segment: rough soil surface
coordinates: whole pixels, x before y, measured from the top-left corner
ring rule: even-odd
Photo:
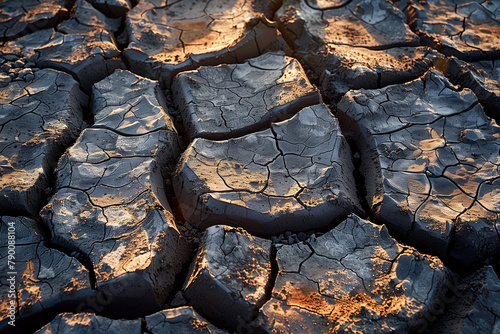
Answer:
[[[454,57],[450,57],[448,62],[445,66],[445,74],[450,77],[453,82],[471,89],[480,101],[488,116],[500,121],[500,109],[497,107],[500,106],[500,60],[496,60],[492,61],[486,60],[468,63],[460,60]]]
[[[136,68],[139,74],[159,80],[168,87],[172,79],[178,72],[195,68],[201,65],[206,65],[241,62],[248,58],[257,56],[263,50],[277,41],[277,35],[276,24],[266,19],[264,14],[267,9],[265,1],[252,2],[243,0],[234,1],[224,0],[207,2],[203,0],[189,1],[175,1],[169,4],[159,0],[143,0],[126,15],[126,29],[128,36],[129,44],[124,52],[124,56],[129,65]]]
[[[162,169],[172,162],[179,151],[177,134],[169,117],[158,98],[157,83],[137,76],[127,71],[117,71],[112,75],[95,85],[91,100],[92,110],[95,116],[95,124],[84,130],[76,142],[61,158],[57,170],[57,179],[54,195],[42,212],[42,218],[50,231],[52,242],[63,248],[77,252],[77,256],[92,263],[98,288],[116,280],[141,282],[136,295],[126,296],[132,299],[139,298],[146,302],[144,309],[159,309],[165,302],[183,265],[190,257],[189,244],[180,234],[166,198],[162,176]],[[171,270],[158,270],[162,266]]]
[[[53,0],[45,1],[31,0],[23,1],[21,6],[18,0],[7,0],[2,2],[0,10],[0,40],[5,41],[12,40],[41,29],[53,27],[68,14],[68,9],[73,3],[69,0]]]
[[[359,143],[362,162],[360,169],[367,183],[367,193],[366,200],[377,218],[414,245],[445,258],[450,257],[464,265],[470,266],[500,255],[500,186],[499,182],[500,150],[500,126],[486,116],[476,97],[469,89],[458,90],[439,72],[431,70],[421,78],[405,84],[393,85],[377,90],[360,90],[348,92],[338,105],[339,117],[352,126],[352,138]]]
[[[384,0],[368,1],[329,1],[285,0],[275,15],[284,37],[293,47],[295,53],[312,72],[320,84],[326,99],[337,101],[350,89],[369,88],[378,88],[393,83],[406,82],[421,75],[442,56],[428,48],[419,46],[419,38],[408,26],[403,13],[389,1]]]
[[[136,334],[149,333],[153,334],[170,333],[184,333],[223,334],[228,332],[219,329],[209,323],[195,312],[191,307],[180,307],[158,312],[140,319],[131,320],[119,319],[112,319],[90,313],[71,314],[67,313],[59,315],[43,328],[36,332],[36,334],[62,334],[71,332],[75,332],[83,334],[101,334],[124,333]]]
[[[0,209],[5,214],[15,214],[20,213],[37,215],[46,196],[46,192],[50,185],[51,174],[59,156],[67,145],[77,136],[82,127],[82,104],[87,98],[78,87],[78,83],[70,75],[51,69],[34,70],[20,81],[14,81],[0,89],[0,97],[1,101],[0,110],[0,157],[1,161],[0,196]]]
[[[500,4],[496,1],[489,0],[485,1],[447,0],[429,0],[424,2],[410,1],[404,10],[410,25],[421,38],[423,43],[434,48],[448,56],[456,56],[462,59],[474,60],[493,59],[500,57]]]
[[[292,245],[279,245],[276,256],[279,270],[270,300],[263,306],[260,321],[277,332],[288,333],[296,333],[306,331],[317,333],[337,332],[368,333],[382,333],[405,332],[416,328],[420,320],[425,318],[442,295],[449,278],[448,271],[436,257],[423,256],[412,248],[400,245],[390,236],[386,228],[363,220],[355,215],[351,215],[336,227],[323,235]]]
[[[269,127],[269,123],[286,119],[292,116],[304,107],[320,103],[321,99],[319,92],[309,81],[299,62],[291,57],[284,57],[282,53],[275,54],[269,53],[249,60],[243,64],[225,65],[214,67],[201,67],[195,71],[183,72],[176,77],[172,88],[177,107],[181,110],[184,126],[191,140],[198,137],[209,139],[227,139],[233,137],[237,137]]]
[[[273,256],[271,248],[271,241],[251,236],[245,230],[218,225],[209,228],[204,232],[198,252],[192,264],[182,292],[183,297],[200,312],[216,323],[233,331],[241,330],[243,325],[249,322],[252,316],[262,305],[266,300],[266,293],[271,283],[271,256]]]
[[[151,0],[0,0],[0,285],[0,333],[306,333],[500,333],[500,126],[500,2],[493,0],[205,0],[173,1]]]
[[[222,224],[242,227],[252,233],[268,236],[285,232],[323,228],[341,220],[350,212],[362,210],[356,194],[350,148],[341,133],[337,121],[323,103],[305,108],[290,119],[279,123],[272,123],[269,129],[222,142],[196,138],[186,150],[180,160],[173,178],[173,184],[184,218],[196,227],[205,228],[211,225]]]
[[[55,315],[60,312],[75,310],[78,305],[87,299],[95,296],[95,291],[92,290],[88,270],[75,259],[54,248],[47,247],[47,241],[39,227],[38,222],[32,219],[24,217],[15,217],[3,216],[1,220],[0,234],[2,262],[0,267],[5,274],[0,286],[0,293],[6,297],[13,291],[17,291],[15,308],[18,312],[20,332],[30,322],[41,323],[43,317]],[[8,263],[8,235],[9,227],[16,227],[16,260]],[[2,314],[7,314],[11,302],[6,298],[2,298],[1,307],[7,311]],[[0,325],[1,331],[9,327],[5,320]],[[15,263],[16,274],[12,273],[11,263]]]

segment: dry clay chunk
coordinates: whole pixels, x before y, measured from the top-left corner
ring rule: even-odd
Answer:
[[[342,220],[349,213],[359,209],[352,172],[353,168],[349,146],[341,134],[337,121],[329,112],[324,104],[305,108],[289,120],[271,124],[271,129],[224,141],[214,141],[197,138],[192,142],[179,161],[173,181],[175,192],[185,219],[195,226],[201,228],[221,224],[241,227],[253,234],[270,236],[288,231],[303,231],[327,226],[333,222]]]
[[[58,31],[66,34],[69,33],[76,33],[74,34],[89,32],[97,28],[105,30],[109,32],[116,32],[120,29],[121,22],[121,18],[109,18],[98,10],[90,3],[85,0],[77,0],[71,12],[69,20],[66,20],[59,24],[57,28]]]
[[[298,61],[281,53],[268,53],[247,61],[243,64],[231,65],[225,65],[214,67],[201,67],[195,71],[181,73],[175,78],[173,88],[176,103],[181,111],[185,125],[191,139],[198,137],[210,139],[226,139],[239,136],[260,130],[270,123],[286,119],[305,107],[320,103],[320,95],[316,88],[311,85]]]
[[[24,0],[21,2],[18,0],[4,0],[0,8],[0,40],[12,40],[22,36],[46,28],[54,27],[66,15],[68,11],[67,7],[71,5],[71,0],[51,0],[47,1],[31,0]]]
[[[360,47],[354,47],[342,45],[331,46],[326,57],[316,52],[307,51],[303,60],[313,69],[320,79],[324,95],[337,101],[350,89],[374,89],[392,84],[403,83],[418,78],[443,57],[428,47],[396,47],[383,50],[372,50]]]
[[[54,243],[75,251],[89,259],[95,269],[98,288],[116,278],[128,280],[131,273],[144,273],[148,281],[141,297],[144,303],[142,310],[148,307],[157,311],[167,297],[176,275],[181,270],[183,263],[189,259],[189,253],[186,241],[181,239],[164,195],[163,183],[159,163],[155,157],[157,153],[168,150],[169,143],[161,131],[140,136],[121,136],[109,130],[91,128],[84,131],[73,147],[69,149],[62,158],[57,173],[58,177],[55,194],[42,213],[42,217],[50,229]],[[160,274],[162,268],[170,268]]]
[[[170,118],[160,106],[152,81],[124,72],[116,72],[112,77],[96,85],[100,93],[95,95],[93,103],[96,125],[83,131],[78,140],[61,158],[57,172],[56,193],[44,210],[42,217],[50,229],[54,243],[73,249],[92,262],[95,271],[98,287],[109,283],[114,279],[133,280],[138,274],[144,285],[142,292],[143,305],[140,311],[157,310],[167,299],[177,274],[182,270],[182,265],[189,259],[190,249],[186,240],[181,237],[167,201],[163,187],[162,171],[178,152],[177,133],[166,123],[157,121]],[[140,111],[136,115],[127,107],[120,109],[107,108],[117,101],[126,101],[126,97],[151,103],[143,103]],[[126,312],[139,312],[129,307]],[[136,77],[132,82],[130,76]]]
[[[89,30],[85,24],[81,30],[78,26],[74,29],[63,29],[55,33],[48,43],[41,44],[36,50],[37,54],[36,59],[36,65],[39,67],[48,67],[57,69],[71,74],[79,81],[84,91],[90,92],[93,84],[111,74],[115,69],[119,68],[122,64],[120,57],[120,51],[117,47],[111,33],[102,27],[101,23]]]
[[[118,133],[131,136],[141,134],[151,133],[160,129],[165,129],[168,139],[171,143],[167,163],[174,163],[180,153],[178,146],[178,136],[170,116],[165,112],[167,109],[165,99],[157,82],[136,75],[127,71],[117,70],[111,75],[94,85],[92,92],[91,108],[95,111],[93,127],[110,129]]]
[[[260,323],[268,326],[273,333],[404,333],[416,327],[441,297],[449,278],[449,272],[436,257],[423,256],[411,248],[400,245],[392,239],[384,226],[377,226],[352,214],[334,229],[319,237],[299,244],[278,246],[277,259],[279,269],[277,279],[270,299],[261,310]]]
[[[143,319],[125,320],[127,319],[112,319],[90,313],[69,314],[69,313],[59,315],[43,328],[36,332],[36,334],[64,334],[68,333],[85,334],[114,334],[118,333],[137,334],[146,333],[142,330],[145,328],[147,333],[156,334],[173,333],[177,334],[192,333],[223,334],[228,332],[219,329],[208,323],[201,317],[190,307],[179,307],[181,308],[169,309],[147,316]]]
[[[1,298],[0,306],[2,310],[0,321],[0,332],[14,330],[18,333],[23,332],[27,333],[35,327],[43,325],[43,319],[49,318],[60,312],[69,311],[74,311],[80,303],[94,294],[89,281],[89,273],[77,260],[57,250],[46,247],[44,238],[35,221],[24,217],[9,217],[5,216],[0,219],[0,268],[3,272],[0,287]],[[8,324],[10,320],[10,300],[14,301],[15,328]],[[9,241],[15,243],[15,247],[9,247]],[[8,295],[12,293],[16,294],[12,300]],[[14,255],[13,259],[8,259],[8,254]],[[14,253],[8,251],[14,248]],[[13,240],[10,236],[14,236]]]
[[[321,84],[324,95],[337,102],[349,89],[370,88],[377,88],[391,84],[407,82],[424,74],[440,56],[426,47],[418,47],[418,37],[410,31],[402,12],[387,1],[320,1],[286,0],[276,15],[283,26],[282,30],[285,38],[294,45],[297,53],[314,73]]]
[[[43,29],[22,37],[16,40],[3,43],[0,47],[0,58],[3,62],[2,67],[1,66],[3,72],[12,71],[17,67],[8,62],[17,61],[19,57],[24,62],[23,66],[26,66],[26,59],[33,59],[36,55],[35,49],[49,42],[55,32],[54,29]],[[8,65],[9,69],[4,66]]]
[[[391,230],[405,237],[418,247],[442,256],[450,256],[469,267],[479,261],[500,254],[499,226],[500,202],[499,153],[500,129],[495,122],[486,117],[474,94],[468,89],[459,91],[439,72],[432,70],[421,78],[406,84],[390,86],[379,90],[349,91],[338,105],[339,119],[354,130],[353,138],[358,141],[362,160],[361,171],[364,175],[367,187],[367,200],[377,218],[386,223]]]
[[[70,75],[50,69],[36,70],[31,81],[15,81],[0,89],[0,210],[5,213],[27,213],[37,215],[49,184],[49,178],[56,162],[66,145],[76,138],[82,126],[82,111],[81,104],[86,103],[87,98],[80,90],[77,83]]]
[[[500,3],[495,0],[428,0],[424,2],[411,1],[405,11],[411,26],[421,36],[424,43],[435,48],[446,55],[453,55],[459,58],[473,60],[497,58],[500,56]]]
[[[452,285],[451,296],[443,301],[449,304],[445,314],[429,332],[435,334],[460,333],[460,334],[471,333],[498,333],[500,330],[500,281],[497,275],[491,266],[487,266],[468,276]]]
[[[124,57],[134,71],[149,78],[159,79],[165,86],[170,86],[172,78],[181,71],[193,69],[201,65],[213,65],[217,64],[241,62],[245,59],[258,56],[260,52],[277,40],[277,33],[276,26],[264,18],[262,13],[268,9],[262,0],[254,4],[250,1],[240,0],[205,1],[205,0],[177,1],[165,5],[165,1],[155,0],[143,0],[127,14],[127,30],[130,43],[124,53]]]
[[[214,323],[223,326],[233,332],[240,332],[242,328],[250,319],[252,313],[257,311],[264,302],[271,275],[271,264],[270,260],[271,248],[271,241],[252,236],[240,229],[217,225],[208,228],[203,235],[198,253],[192,265],[183,290],[184,296],[189,304]]]
[[[68,333],[79,334],[114,334],[118,333],[135,334],[142,334],[141,319],[129,320],[121,319],[117,320],[108,318],[90,313],[82,313],[76,314],[66,313],[57,316],[49,323],[35,333],[36,334],[64,334]]]
[[[317,42],[327,47],[338,45],[344,45],[374,49],[389,48],[387,47],[418,45],[418,37],[410,29],[406,22],[404,14],[390,2],[386,0],[325,1],[293,0],[285,0],[276,15],[284,28],[283,33],[285,38],[289,39],[298,49],[309,49]]]

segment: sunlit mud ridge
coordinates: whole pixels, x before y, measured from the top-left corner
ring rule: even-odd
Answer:
[[[5,0],[0,5],[0,333],[6,333],[392,333],[500,333],[500,319],[500,117],[500,2],[492,0],[246,0],[162,0]]]

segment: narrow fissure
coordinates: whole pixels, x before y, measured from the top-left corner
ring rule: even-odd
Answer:
[[[272,292],[276,283],[277,277],[279,272],[279,268],[277,260],[277,249],[275,244],[273,243],[271,247],[270,255],[271,269],[271,274],[267,285],[265,291],[265,298],[261,304],[258,308],[260,309],[264,304],[272,298]]]
[[[198,247],[194,247],[190,256],[191,260],[184,263],[180,272],[175,277],[174,283],[172,286],[171,293],[166,303],[165,308],[174,307],[184,306],[183,304],[189,305],[189,303],[184,303],[185,298],[182,289],[190,273],[191,269],[191,265],[196,261],[196,257],[198,253]],[[186,234],[183,234],[182,237],[186,238]]]
[[[88,104],[82,106],[82,113],[84,124],[82,131],[86,128],[91,126],[94,125],[95,119],[93,111],[91,109],[91,104],[90,106],[91,100],[91,96],[89,96],[89,103],[86,103]]]
[[[270,262],[271,270],[269,278],[265,288],[265,294],[263,298],[257,302],[254,308],[249,315],[247,320],[245,324],[238,327],[236,334],[266,333],[266,330],[260,327],[259,323],[255,321],[258,317],[262,308],[267,302],[271,300],[273,291],[277,278],[279,272],[279,268],[277,260],[277,250],[274,241],[271,247],[269,256],[270,258]]]
[[[348,143],[351,149],[353,165],[354,165],[353,175],[355,182],[356,187],[356,191],[358,198],[359,203],[360,203],[363,210],[367,216],[363,218],[374,221],[375,219],[372,208],[370,206],[367,201],[367,190],[366,183],[364,175],[360,171],[362,161],[361,156],[356,144],[352,140],[347,140]]]
[[[144,334],[153,334],[149,328],[147,326],[147,322],[145,318],[140,318],[141,322],[141,333]]]
[[[186,222],[183,216],[182,211],[173,187],[172,178],[176,167],[179,160],[189,144],[188,136],[184,128],[182,117],[178,108],[174,104],[171,89],[161,91],[165,101],[164,112],[171,117],[175,129],[179,137],[180,153],[173,166],[168,166],[163,170],[162,175],[166,197],[171,210],[176,222],[182,223]]]

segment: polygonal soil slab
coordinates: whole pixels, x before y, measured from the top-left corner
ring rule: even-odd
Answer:
[[[35,56],[35,48],[37,48],[48,43],[55,31],[54,29],[44,29],[33,32],[33,33],[22,37],[13,41],[6,42],[1,45],[0,48],[1,53],[0,58],[2,61],[2,67],[1,65],[2,72],[9,72],[9,69],[4,66],[8,63],[8,67],[16,67],[13,63],[20,58],[24,58],[22,62],[26,63],[26,59]],[[32,66],[35,64],[29,64]]]
[[[389,1],[383,0],[365,1],[361,0],[349,1],[322,1],[318,2],[306,0],[285,0],[276,15],[283,27],[283,36],[300,49],[309,48],[314,44],[318,44],[328,47],[338,45],[344,45],[374,49],[384,49],[399,46],[418,46],[418,38],[410,29],[402,12]]]
[[[9,217],[5,216],[1,218],[0,231],[0,268],[2,272],[2,281],[0,285],[1,300],[0,305],[3,311],[0,320],[0,331],[5,332],[27,333],[44,324],[44,320],[51,317],[60,312],[75,310],[81,302],[94,295],[89,278],[89,273],[77,260],[57,250],[45,247],[46,241],[37,225],[36,221],[23,217]],[[13,301],[14,326],[7,324],[13,319],[9,318],[11,301]],[[14,297],[10,298],[11,293]]]
[[[271,241],[251,236],[243,230],[218,225],[210,227],[206,230],[202,238],[198,253],[192,265],[183,288],[183,296],[189,304],[214,323],[224,327],[233,332],[239,332],[250,320],[253,313],[257,312],[265,301],[266,293],[270,283],[271,273]]]
[[[97,122],[93,127],[85,130],[74,145],[64,154],[59,163],[55,195],[45,208],[42,215],[52,234],[53,242],[72,251],[91,263],[94,269],[98,288],[117,280],[123,280],[133,288],[137,288],[137,297],[129,294],[118,296],[125,299],[124,312],[119,315],[144,313],[158,310],[165,302],[175,281],[175,277],[182,269],[183,264],[190,258],[190,247],[185,238],[181,238],[166,198],[162,173],[177,156],[179,151],[177,134],[171,125],[172,123],[158,99],[157,83],[124,71],[117,71],[108,78],[97,84],[92,104]],[[140,310],[127,307],[127,300],[142,299],[143,305]],[[141,288],[136,287],[134,280],[138,280]],[[114,105],[123,102],[119,108]]]
[[[428,0],[424,2],[411,1],[405,11],[411,26],[422,38],[424,43],[447,55],[453,55],[462,59],[478,60],[498,58],[500,54],[500,5],[499,1],[485,0]]]
[[[11,40],[36,31],[47,28],[54,27],[67,13],[72,1],[68,0],[53,0],[47,1],[29,0],[25,0],[21,3],[17,0],[7,0],[2,2],[0,9],[0,41]]]
[[[58,69],[72,74],[80,83],[82,87],[86,92],[90,92],[92,84],[104,78],[110,74],[122,64],[119,58],[120,52],[116,46],[112,35],[107,31],[100,28],[96,28],[91,31],[85,31],[81,33],[75,33],[63,34],[56,32],[48,43],[40,46],[37,51],[36,65],[40,67],[48,67]]]
[[[152,133],[160,129],[167,130],[166,134],[172,145],[166,157],[168,164],[174,163],[179,155],[178,140],[171,117],[165,112],[167,108],[165,98],[156,81],[140,77],[128,71],[118,70],[93,86],[91,107],[95,112],[93,128],[106,128],[123,135],[132,135]]]
[[[314,51],[306,51],[303,58],[310,68],[319,76],[324,96],[337,101],[350,89],[371,89],[380,88],[392,84],[403,83],[418,78],[442,58],[438,53],[427,47],[396,47],[383,50],[372,50],[363,48],[340,45],[331,46],[326,57],[321,55]]]
[[[38,334],[61,334],[66,333],[89,334],[112,334],[117,333],[138,334],[142,334],[141,319],[132,320],[118,319],[120,320],[111,319],[90,313],[84,313],[74,314],[66,313],[57,316],[49,323],[35,333]]]
[[[71,20],[65,21],[58,26],[58,30],[48,42],[40,43],[36,50],[37,54],[35,60],[37,66],[55,68],[70,73],[78,80],[85,91],[90,92],[93,84],[109,75],[123,64],[120,58],[121,53],[118,49],[113,36],[113,32],[119,29],[120,23],[119,19],[109,19],[84,0],[78,0],[73,11]]]
[[[483,106],[488,115],[500,122],[500,60],[488,61],[482,61],[467,63],[452,56],[447,63],[446,74],[450,76],[452,81],[464,87],[470,88],[475,94]]]
[[[90,32],[98,28],[102,29],[110,33],[114,33],[119,30],[121,23],[121,19],[117,18],[113,19],[108,17],[95,8],[94,6],[85,0],[77,0],[70,14],[71,19],[63,21],[57,28],[57,31],[66,34],[71,33],[76,34]]]
[[[395,85],[379,90],[349,91],[338,105],[338,116],[345,126],[353,131],[350,136],[358,142],[362,160],[361,171],[365,177],[368,203],[379,220],[387,224],[389,228],[400,236],[405,237],[418,247],[441,256],[450,256],[456,261],[469,266],[500,253],[499,220],[500,209],[499,156],[500,129],[495,122],[486,117],[474,94],[468,89],[459,91],[439,72],[432,70],[421,78],[403,85]]]
[[[179,161],[173,181],[175,191],[183,216],[194,226],[201,228],[221,224],[240,226],[253,234],[269,236],[287,231],[304,231],[327,226],[344,218],[349,212],[358,211],[359,205],[356,194],[350,150],[339,129],[337,121],[329,112],[324,104],[305,108],[289,120],[271,124],[271,129],[224,141],[214,141],[197,138],[192,142]]]
[[[320,103],[321,98],[319,93],[315,87],[311,85],[298,61],[281,53],[268,53],[247,61],[243,64],[231,65],[225,65],[214,67],[201,67],[195,71],[181,73],[174,79],[173,90],[175,101],[180,110],[183,117],[185,127],[191,139],[198,137],[210,139],[226,139],[239,136],[260,130],[268,126],[272,122],[283,120],[292,116],[304,107]]]
[[[500,330],[500,280],[491,266],[487,266],[457,282],[452,287],[451,296],[443,300],[448,306],[445,314],[429,332],[433,334],[458,333],[498,333]]]
[[[390,84],[401,83],[417,78],[428,70],[440,56],[435,52],[431,52],[427,47],[418,47],[418,37],[410,31],[402,12],[388,1],[324,1],[286,0],[275,16],[281,23],[284,36],[293,47],[296,53],[313,72],[323,89],[323,96],[336,102],[348,89],[377,88]]]
[[[50,69],[32,71],[32,78],[26,82],[22,81],[15,81],[0,89],[0,209],[5,213],[28,213],[36,216],[41,206],[50,183],[49,179],[55,164],[63,150],[78,134],[82,126],[82,109],[81,104],[87,103],[87,98],[80,90],[77,83],[70,75]]]
[[[211,65],[241,62],[245,59],[257,56],[278,39],[275,25],[263,17],[263,12],[267,10],[267,6],[261,2],[253,3],[245,0],[231,1],[178,1],[165,5],[164,1],[156,0],[143,0],[127,14],[127,29],[130,43],[124,52],[124,56],[131,69],[142,75],[150,78],[159,79],[165,86],[169,86],[174,76],[181,71],[190,70],[202,65]]]
[[[299,244],[278,246],[277,259],[279,270],[271,298],[262,308],[259,323],[268,326],[273,332],[282,333],[402,333],[415,329],[421,319],[427,315],[432,307],[440,298],[449,279],[448,271],[437,258],[420,255],[412,248],[400,245],[391,238],[385,226],[377,226],[352,214],[334,229],[319,237]]]
[[[143,319],[128,320],[122,319],[112,319],[90,313],[70,314],[69,313],[58,315],[48,324],[35,333],[38,334],[62,334],[66,333],[91,334],[113,334],[117,333],[138,334],[145,333],[144,329],[149,333],[153,334],[174,333],[192,333],[223,334],[228,332],[221,330],[207,322],[201,317],[190,307],[179,307],[181,308],[169,309],[147,316]]]

